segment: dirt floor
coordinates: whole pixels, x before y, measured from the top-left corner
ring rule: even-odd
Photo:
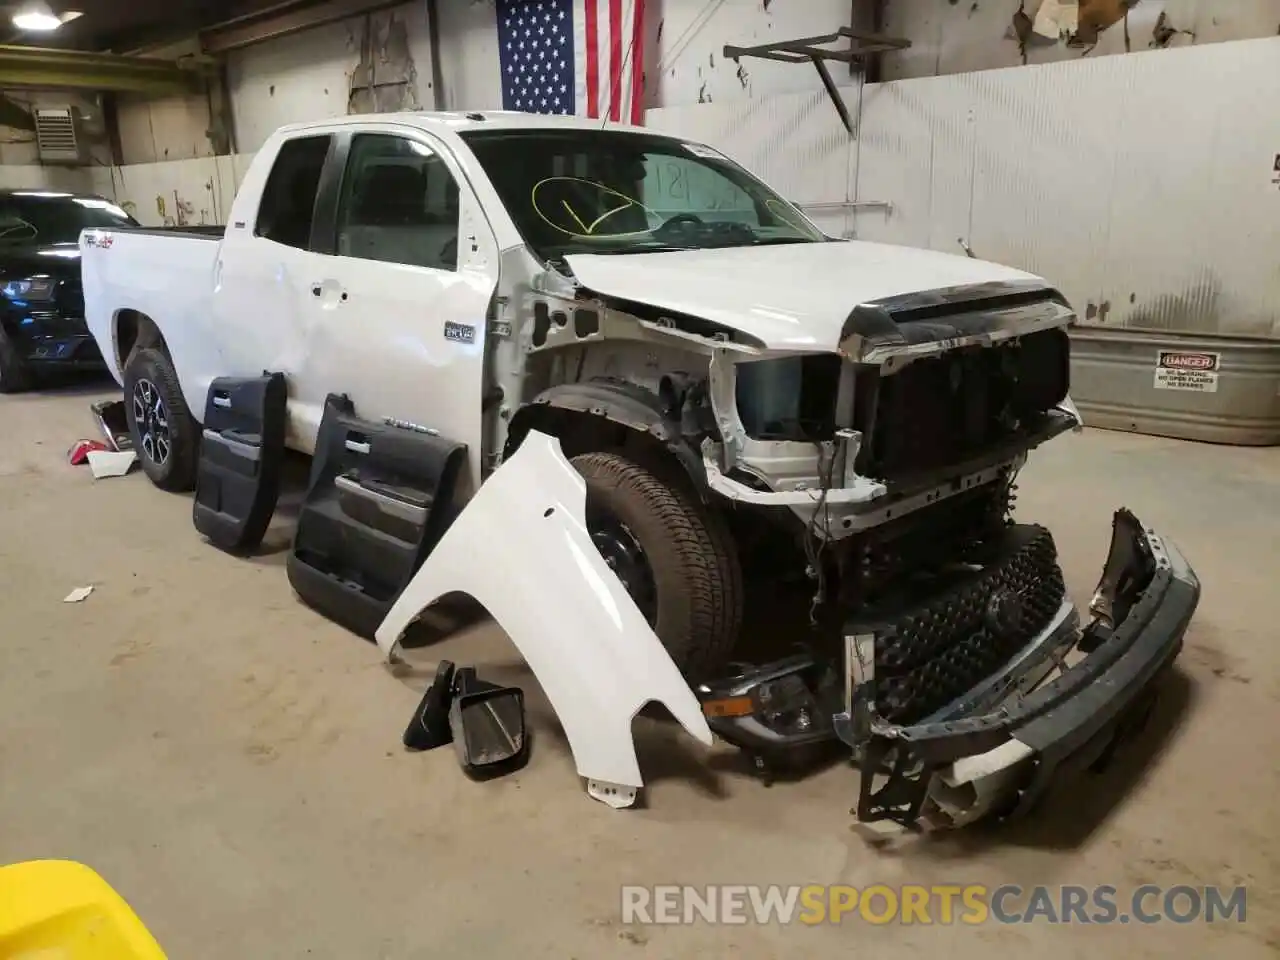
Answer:
[[[1109,772],[1064,787],[1032,821],[1007,829],[904,839],[876,848],[850,829],[857,776],[839,765],[803,782],[764,787],[743,773],[730,749],[708,751],[665,725],[637,722],[641,764],[651,785],[646,809],[616,812],[585,797],[551,712],[506,637],[490,624],[471,628],[419,653],[412,675],[393,678],[372,647],[309,611],[294,598],[283,572],[288,531],[273,532],[268,555],[236,560],[203,543],[190,524],[191,499],[157,492],[140,473],[100,482],[64,461],[69,443],[92,432],[87,405],[102,389],[74,389],[0,399],[0,863],[51,856],[87,861],[123,892],[173,958],[642,957],[836,957],[866,949],[878,956],[1195,956],[1264,957],[1280,951],[1280,839],[1274,826],[1280,788],[1280,560],[1280,450],[1229,449],[1101,432],[1058,439],[1025,470],[1019,516],[1052,524],[1077,599],[1085,599],[1099,572],[1113,508],[1124,503],[1180,545],[1205,583],[1203,602],[1152,725]],[[872,926],[855,917],[838,926],[626,926],[620,923],[620,884],[904,884],[1110,884],[1124,896],[1140,884],[1248,886],[1245,924]],[[466,781],[449,751],[406,755],[398,739],[438,656],[489,665],[486,676],[522,682],[531,694],[536,747],[526,771],[485,785]],[[95,592],[79,605],[61,602],[69,590],[92,584]]]

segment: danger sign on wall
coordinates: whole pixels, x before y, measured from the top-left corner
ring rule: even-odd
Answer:
[[[1217,392],[1221,354],[1203,352],[1158,351],[1154,382],[1155,389],[1180,390],[1202,392]]]

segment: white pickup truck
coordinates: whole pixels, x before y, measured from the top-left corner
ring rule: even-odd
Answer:
[[[634,763],[587,769],[593,721],[560,671],[603,690],[592,708],[624,714],[593,726],[616,728],[681,676],[633,652],[655,636],[696,692],[700,714],[672,708],[689,730],[702,724],[753,755],[759,768],[843,740],[862,764],[861,818],[952,823],[1029,808],[1063,760],[1101,756],[1150,707],[1155,677],[1176,655],[1200,593],[1195,576],[1173,547],[1120,510],[1103,579],[1083,630],[1065,589],[1050,531],[1011,519],[1013,482],[1030,449],[1081,424],[1068,395],[1070,306],[1038,277],[973,258],[827,237],[795,206],[713,147],[645,130],[567,118],[490,112],[367,116],[283,127],[261,148],[239,189],[224,236],[88,229],[81,237],[87,322],[125,395],[130,427],[147,476],[167,491],[192,488],[202,456],[275,456],[261,423],[211,423],[260,377],[280,385],[278,442],[316,458],[289,577],[308,601],[393,647],[405,624],[445,587],[469,582],[528,658],[559,711],[584,775],[627,787]],[[807,583],[802,653],[749,667],[737,649],[748,587],[762,579]],[[519,516],[543,491],[568,507]],[[586,606],[607,640],[582,635]],[[628,651],[600,660],[609,643]]]

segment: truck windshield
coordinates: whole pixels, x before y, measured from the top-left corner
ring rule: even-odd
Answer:
[[[77,196],[51,191],[16,191],[0,195],[0,245],[43,243],[77,243],[82,228],[121,228],[138,226],[137,222],[118,206],[102,198]]]
[[[629,254],[678,249],[699,249],[827,240],[798,209],[737,165],[710,147],[669,137],[604,129],[551,131],[537,130],[472,130],[461,134],[485,171],[526,242],[548,262],[573,253]]]

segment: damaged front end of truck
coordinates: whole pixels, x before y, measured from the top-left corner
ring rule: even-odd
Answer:
[[[1146,720],[1158,691],[1158,677],[1177,655],[1199,598],[1200,582],[1176,548],[1123,507],[1115,512],[1111,541],[1085,624],[1069,598],[1051,530],[1012,519],[1015,479],[1031,448],[1083,424],[1068,395],[1069,308],[1057,293],[1041,286],[999,287],[937,291],[857,308],[844,327],[831,439],[820,445],[818,481],[761,478],[762,454],[724,382],[747,367],[712,363],[711,382],[723,442],[704,444],[710,487],[739,503],[784,503],[803,517],[813,540],[808,574],[816,581],[815,638],[805,651],[698,685],[712,732],[745,751],[765,777],[842,745],[850,751],[861,774],[856,814],[859,821],[945,828],[1024,814],[1041,798],[1056,772],[1096,766]]]
[[[1123,508],[1116,512],[1107,560],[1084,629],[1063,590],[1048,531],[1012,526],[1006,552],[987,566],[969,570],[937,594],[905,611],[867,611],[845,623],[840,660],[809,654],[758,667],[698,688],[712,731],[766,765],[838,740],[851,750],[862,777],[855,811],[860,822],[892,821],[904,826],[959,827],[987,817],[1010,818],[1030,812],[1059,771],[1084,769],[1105,760],[1126,736],[1141,728],[1158,694],[1157,679],[1178,653],[1201,591],[1197,578],[1177,549]],[[954,697],[935,710],[932,703]]]
[[[571,540],[585,580],[569,589],[575,599],[531,623],[498,617],[553,699],[592,794],[624,806],[641,786],[628,723],[646,701],[664,701],[695,737],[714,735],[742,750],[766,777],[843,749],[861,772],[857,819],[946,828],[1029,811],[1057,771],[1096,764],[1143,721],[1199,600],[1199,582],[1177,549],[1124,508],[1116,512],[1111,543],[1086,623],[1070,600],[1051,529],[1014,517],[1015,480],[1033,448],[1083,426],[1069,395],[1070,308],[1058,292],[1031,279],[978,282],[866,302],[853,309],[830,347],[782,348],[692,304],[686,310],[598,268],[599,259],[570,257],[567,271],[550,271],[499,299],[492,325],[499,390],[489,406],[494,472],[467,513],[475,512],[506,470],[513,491],[555,474],[561,487],[531,494],[522,557],[547,557]],[[584,558],[590,535],[570,460],[576,453],[639,438],[673,465],[671,479],[729,520],[744,567],[803,586],[809,618],[749,664],[736,650],[724,675],[672,671],[652,621],[638,616],[599,557]],[[390,653],[403,626],[442,586],[414,593],[380,633]],[[492,495],[495,529],[516,528],[515,497]],[[589,655],[574,654],[564,638],[585,628]],[[557,505],[547,518],[571,517],[562,528],[539,518],[539,497]],[[614,697],[590,697],[601,686],[617,685]],[[536,605],[537,589],[516,606]]]

